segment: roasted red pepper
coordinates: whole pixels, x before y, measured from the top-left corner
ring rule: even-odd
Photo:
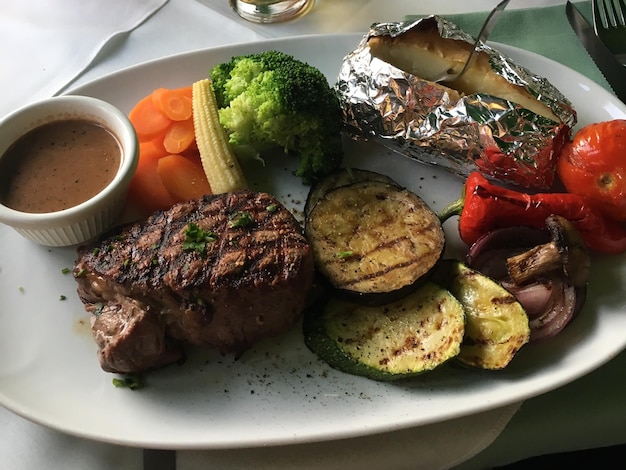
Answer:
[[[588,125],[577,132],[572,141],[564,147],[557,162],[557,174],[568,192],[588,197],[597,208],[608,216],[617,220],[626,221],[626,120],[613,120]]]
[[[544,229],[546,218],[551,215],[559,215],[571,221],[579,231],[588,248],[597,252],[610,253],[620,253],[626,251],[626,227],[620,223],[601,216],[586,197],[569,193],[549,193],[529,194],[494,185],[478,172],[472,172],[465,182],[464,196],[447,207],[439,215],[442,222],[454,215],[460,215],[459,230],[461,238],[466,244],[471,245],[481,236],[495,229],[514,226],[527,226]]]

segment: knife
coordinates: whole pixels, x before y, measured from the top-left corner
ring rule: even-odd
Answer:
[[[620,64],[607,47],[595,34],[594,29],[576,7],[569,0],[566,5],[566,13],[571,26],[590,56],[606,79],[616,95],[621,101],[626,103],[626,67]]]

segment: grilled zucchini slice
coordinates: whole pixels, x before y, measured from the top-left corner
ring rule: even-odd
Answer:
[[[316,267],[330,285],[353,298],[372,305],[380,305],[400,298],[416,288],[420,282],[424,282],[443,254],[445,238],[441,223],[436,214],[415,194],[393,183],[373,180],[367,180],[337,187],[325,193],[315,204],[305,221],[305,234],[312,248]]]
[[[457,359],[464,364],[483,369],[496,370],[504,368],[510,362],[521,347],[529,341],[530,335],[529,320],[523,307],[515,297],[496,281],[480,273],[457,260],[441,260],[433,279],[448,289],[463,304],[466,314],[465,336]]]
[[[347,373],[382,381],[390,381],[409,377],[431,370],[459,354],[464,331],[464,310],[456,298],[447,290],[429,281],[405,298],[383,306],[368,306],[334,296],[322,303],[319,309],[312,309],[305,313],[303,328],[306,346],[332,367]]]

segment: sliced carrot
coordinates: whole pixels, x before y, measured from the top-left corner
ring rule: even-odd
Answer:
[[[148,141],[140,142],[139,149],[139,158],[142,159],[148,158],[149,159],[156,159],[166,155],[170,153],[164,148],[162,139],[158,138]]]
[[[199,158],[199,153],[197,145],[197,142],[195,138],[195,127],[194,130],[194,139],[186,151],[185,151],[181,153],[187,156],[198,156]]]
[[[150,94],[139,101],[129,113],[129,118],[135,130],[140,141],[152,140],[159,135],[163,135],[172,122],[169,118],[160,111],[154,104]]]
[[[177,202],[199,197],[211,191],[198,154],[192,115],[192,86],[175,89],[158,88],[138,102],[128,115],[137,133],[140,142],[138,167],[129,189],[129,199],[139,209],[147,214],[160,209],[167,209]]]
[[[158,153],[141,153],[141,146],[140,148],[140,156],[137,169],[129,186],[129,199],[143,212],[147,215],[159,209],[164,210],[170,208],[176,201],[168,191],[159,176],[157,168],[161,155]]]
[[[157,171],[163,184],[167,189],[174,199],[181,201],[198,198],[206,194],[210,194],[211,190],[205,174],[202,167],[198,165],[191,160],[181,155],[169,155],[159,159]]]
[[[187,150],[195,141],[195,136],[193,120],[191,119],[181,121],[177,121],[173,122],[166,132],[163,138],[163,146],[170,154],[179,154]]]
[[[187,87],[174,89],[159,88],[154,90],[151,96],[155,107],[161,111],[165,116],[174,121],[182,121],[190,119],[192,115],[192,98],[191,86]]]

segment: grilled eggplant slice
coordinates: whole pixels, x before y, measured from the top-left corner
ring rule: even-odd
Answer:
[[[449,290],[463,306],[466,314],[465,336],[457,359],[464,364],[483,369],[496,370],[504,368],[510,362],[521,347],[530,340],[530,331],[528,318],[523,307],[511,293],[494,280],[456,260],[441,260],[433,279]]]
[[[314,308],[305,313],[303,328],[306,346],[332,367],[347,373],[382,381],[390,381],[409,377],[431,370],[459,354],[464,331],[464,310],[456,298],[447,290],[429,281],[405,298],[383,306],[367,306],[336,297],[332,297],[323,303],[319,309]]]
[[[373,305],[380,305],[396,300],[409,293],[426,280],[443,254],[445,238],[441,223],[437,216],[418,196],[394,183],[371,180],[367,180],[337,187],[327,192],[317,201],[306,219],[305,232],[313,251],[316,267],[331,286],[356,300]]]
[[[305,217],[307,217],[320,199],[328,192],[339,187],[348,185],[359,182],[370,181],[378,181],[400,186],[390,177],[373,171],[354,168],[341,168],[332,172],[316,182],[311,189],[308,194],[304,209]]]

